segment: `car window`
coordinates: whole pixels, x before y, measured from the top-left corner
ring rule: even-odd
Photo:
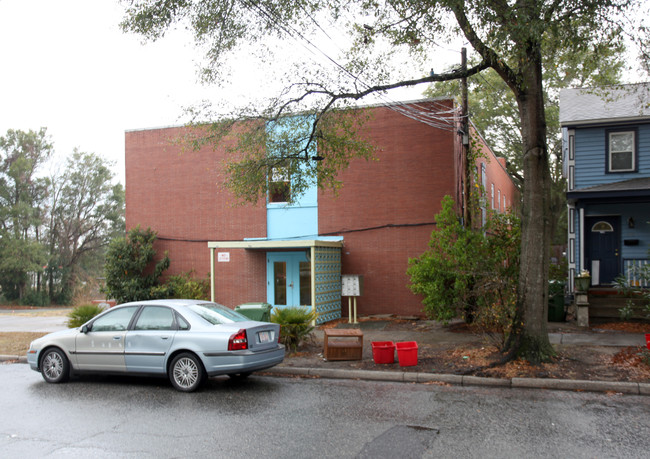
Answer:
[[[209,304],[190,305],[189,308],[210,323],[214,325],[226,323],[241,322],[251,320],[246,317],[224,306],[213,303],[207,303]]]
[[[179,330],[189,330],[190,326],[188,322],[181,315],[177,313],[176,316],[177,321]]]
[[[136,322],[135,326],[135,330],[171,330],[175,329],[174,322],[174,315],[172,310],[166,307],[152,306],[148,306],[143,309]]]
[[[134,314],[137,310],[139,306],[133,306],[129,307],[119,308],[110,311],[93,321],[91,331],[95,332],[104,331],[121,331],[126,330]]]

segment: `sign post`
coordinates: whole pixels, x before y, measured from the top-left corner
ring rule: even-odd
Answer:
[[[342,296],[348,296],[349,319],[349,323],[357,323],[357,297],[362,295],[363,285],[363,276],[357,275],[342,275]]]

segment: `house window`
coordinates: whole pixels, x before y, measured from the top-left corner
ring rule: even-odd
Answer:
[[[608,172],[626,172],[635,171],[636,167],[636,131],[610,131],[608,134]]]
[[[494,184],[491,184],[491,207],[494,211],[495,207],[495,191]]]
[[[498,208],[497,210],[500,212],[502,211],[501,206],[501,191],[499,188],[498,192],[497,196],[498,196],[497,200],[497,204]]]
[[[272,169],[269,179],[269,202],[276,203],[290,202],[290,179],[288,171],[286,168],[276,167]]]
[[[604,233],[607,232],[613,232],[614,230],[611,224],[605,221],[599,221],[593,225],[591,231],[594,232]]]

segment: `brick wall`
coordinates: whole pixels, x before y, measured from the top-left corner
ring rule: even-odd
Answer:
[[[354,160],[338,177],[344,183],[337,197],[330,191],[319,191],[319,235],[343,235],[342,273],[364,275],[364,294],[358,301],[359,314],[422,315],[422,299],[410,293],[406,271],[409,258],[416,257],[426,250],[441,199],[448,193],[458,200],[460,139],[453,128],[448,130],[433,127],[383,106],[373,108],[373,114],[364,131],[378,147],[375,160]],[[266,209],[264,204],[236,206],[234,197],[223,188],[224,176],[222,163],[226,156],[224,146],[216,150],[206,147],[197,152],[184,150],[172,141],[188,131],[183,127],[126,132],[126,218],[128,230],[138,225],[158,231],[157,251],[168,251],[172,263],[167,274],[176,274],[192,270],[203,279],[210,271],[208,241],[239,240],[266,236]],[[216,301],[231,307],[250,301],[266,301],[266,252],[230,248],[230,262],[216,264]],[[513,186],[495,157],[487,163],[488,174],[503,193],[513,196]],[[420,103],[440,110],[441,101]],[[347,315],[347,300],[343,299],[343,314]],[[451,101],[443,101],[443,105],[451,108]],[[509,204],[516,198],[507,198]]]
[[[376,161],[355,160],[339,177],[344,184],[337,197],[321,192],[319,196],[319,234],[338,234],[344,237],[342,273],[364,275],[364,295],[358,299],[359,314],[375,314],[422,315],[421,298],[414,296],[408,288],[408,277],[406,273],[409,257],[419,256],[427,247],[436,213],[440,210],[440,201],[445,194],[455,196],[458,165],[455,156],[455,132],[435,128],[404,116],[386,107],[378,107],[366,128],[367,134],[380,149],[376,155]]]
[[[165,276],[193,271],[198,278],[207,278],[210,271],[208,241],[229,240],[240,240],[246,237],[266,237],[266,206],[235,206],[235,198],[223,187],[224,175],[222,163],[225,157],[225,146],[216,151],[206,146],[199,151],[184,150],[176,141],[187,129],[177,127],[126,132],[126,150],[126,218],[127,230],[139,225],[143,228],[151,227],[160,237],[155,247],[160,257],[167,250],[172,264]],[[265,254],[231,250],[230,263],[217,263],[216,301],[232,307],[244,302],[266,300],[266,286],[257,280],[266,276]]]
[[[497,157],[487,145],[480,135],[474,129],[472,133],[478,141],[478,146],[481,151],[481,155],[477,158],[476,162],[479,172],[481,169],[480,164],[485,162],[486,166],[487,181],[485,190],[489,207],[497,211],[504,212],[513,210],[516,212],[520,204],[520,193],[507,171],[505,158]],[[492,207],[492,190],[494,186],[494,207]],[[500,195],[500,202],[496,203]],[[503,201],[505,195],[505,208]]]

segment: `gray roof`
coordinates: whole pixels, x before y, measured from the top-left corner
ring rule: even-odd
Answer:
[[[628,180],[593,186],[576,190],[578,192],[598,192],[621,191],[644,190],[650,190],[650,178],[637,178]]]
[[[650,120],[650,83],[638,83],[640,84],[624,85],[601,88],[573,88],[560,90],[560,122],[564,126],[621,121]]]
[[[599,202],[605,202],[602,200],[608,200],[611,202],[650,202],[650,178],[637,178],[618,182],[603,184],[575,190],[567,192],[567,197],[569,201],[582,200],[596,200]]]

